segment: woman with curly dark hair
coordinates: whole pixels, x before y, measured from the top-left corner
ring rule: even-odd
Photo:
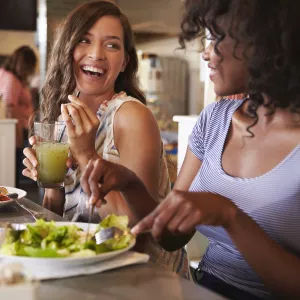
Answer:
[[[201,113],[190,137],[186,156],[174,189],[161,204],[145,217],[145,211],[135,209],[138,219],[144,218],[132,231],[137,234],[149,228],[162,247],[168,250],[179,249],[198,230],[209,238],[210,243],[196,273],[197,282],[218,292],[231,299],[269,299],[273,297],[300,298],[300,146],[300,58],[300,20],[299,16],[300,2],[286,0],[185,0],[186,11],[182,24],[180,43],[184,47],[186,41],[191,41],[208,31],[210,42],[202,57],[207,61],[216,94],[224,98],[206,107]],[[129,171],[119,166],[110,166],[115,179],[111,185],[112,177],[99,188],[97,179],[107,176],[102,164],[96,162],[89,165],[82,179],[86,192],[97,198],[112,189],[120,189],[124,191],[131,206],[135,205],[135,193],[144,199],[150,196],[137,177]],[[226,99],[226,95],[244,93],[250,97],[240,100]]]

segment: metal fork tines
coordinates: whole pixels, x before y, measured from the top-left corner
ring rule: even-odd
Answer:
[[[118,238],[123,235],[130,234],[128,233],[130,232],[124,231],[116,227],[109,227],[111,228],[102,229],[99,231],[95,233],[95,236],[96,244],[101,244],[110,239],[115,238],[117,239]]]

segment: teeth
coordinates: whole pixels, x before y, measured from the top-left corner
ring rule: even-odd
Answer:
[[[91,66],[84,66],[81,68],[85,71],[87,71],[103,74],[104,72],[104,70],[103,69]]]

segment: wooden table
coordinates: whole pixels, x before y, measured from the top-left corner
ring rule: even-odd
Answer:
[[[64,279],[41,281],[38,293],[38,300],[84,300],[143,300],[217,300],[222,300],[224,298],[183,278],[178,276],[174,273],[163,269],[152,263],[137,265],[117,269],[93,275],[75,277]],[[9,206],[0,208],[0,221],[16,222],[21,223],[33,221],[32,217],[23,209],[13,204]],[[47,220],[65,221],[63,218],[47,210],[27,199],[22,199],[21,202],[29,208],[36,211],[45,213]]]

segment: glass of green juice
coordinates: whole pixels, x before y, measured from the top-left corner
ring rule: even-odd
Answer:
[[[34,122],[34,134],[37,140],[35,148],[38,164],[37,168],[38,176],[37,180],[38,186],[45,188],[54,188],[58,189],[64,187],[64,181],[67,170],[66,162],[68,158],[69,148],[66,131],[66,127],[65,122],[60,121],[50,123],[38,122]]]

